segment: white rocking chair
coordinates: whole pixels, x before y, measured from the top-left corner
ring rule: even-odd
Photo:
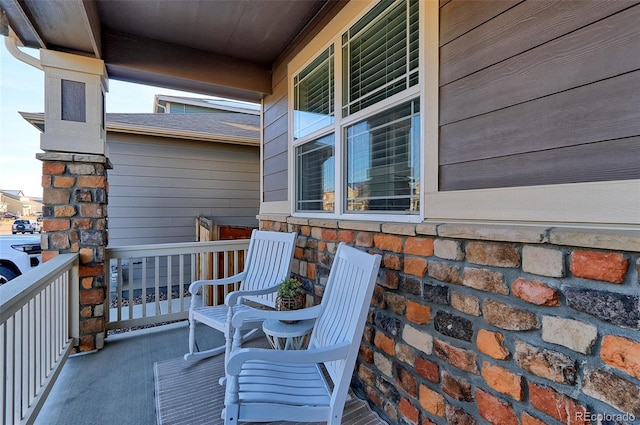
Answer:
[[[233,330],[230,326],[233,314],[239,311],[260,311],[245,304],[245,300],[251,301],[258,307],[263,306],[274,308],[278,283],[289,277],[295,245],[296,233],[287,233],[253,230],[245,260],[244,271],[236,275],[220,279],[194,281],[189,287],[189,291],[192,295],[191,305],[189,311],[189,353],[184,355],[185,360],[192,361],[203,359],[225,352],[229,353],[231,349]],[[231,284],[241,282],[239,289],[228,294],[223,305],[211,306],[201,306],[196,300],[197,291],[202,287],[208,285],[218,286]],[[195,332],[197,321],[224,333],[226,340],[226,344],[206,351],[196,352]],[[252,329],[243,336],[245,340],[250,338],[255,331],[261,326],[262,320],[248,320],[241,325],[242,330]]]
[[[226,369],[225,407],[222,413],[225,425],[231,425],[241,422],[295,421],[308,422],[326,422],[332,425],[340,424],[361,340],[380,263],[380,256],[368,254],[340,243],[337,251],[322,300],[320,305],[295,311],[260,311],[261,318],[289,320],[317,318],[306,350],[285,351],[253,348],[234,349],[228,358]],[[233,318],[233,327],[240,327],[244,321],[251,317],[244,312],[237,312]],[[327,382],[321,364],[325,369],[332,383]]]

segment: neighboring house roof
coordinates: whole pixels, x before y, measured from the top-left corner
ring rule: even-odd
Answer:
[[[198,134],[215,135],[216,139],[224,139],[219,141],[259,145],[260,123],[260,117],[255,115],[222,112],[214,114],[207,113],[197,114],[158,114],[136,113],[107,113],[107,131],[136,133],[136,130],[146,129],[150,131],[154,129],[163,129],[163,134],[175,137],[182,136],[186,138],[197,138]]]
[[[165,102],[211,109],[212,112],[217,112],[224,111],[258,115],[260,114],[260,105],[254,103],[240,102],[228,99],[216,98],[198,98],[177,96],[161,95],[155,95],[154,102],[154,113],[165,113],[162,111],[157,110],[162,108],[159,102]]]
[[[25,196],[22,190],[0,190],[0,193],[5,196],[18,200],[20,200],[20,198]]]
[[[155,136],[246,145],[259,146],[260,136],[260,116],[249,114],[218,112],[220,113],[184,114],[123,113],[108,113],[106,118],[107,122],[107,131],[134,134],[150,135]],[[44,131],[44,114],[20,112],[23,118],[40,130]]]

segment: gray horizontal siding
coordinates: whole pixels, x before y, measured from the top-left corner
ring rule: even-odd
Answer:
[[[274,82],[273,94],[264,99],[264,130],[263,137],[264,141],[263,154],[263,200],[267,202],[286,201],[288,197],[288,175],[287,171],[288,165],[288,103],[286,66],[282,65],[273,74],[280,76],[280,80]]]
[[[538,151],[640,135],[640,121],[637,116],[640,109],[640,90],[632,90],[631,87],[639,87],[640,71],[617,77],[567,91],[451,124],[441,127],[441,139],[452,141],[441,146],[440,163],[444,165],[454,162],[462,162],[534,151]]]
[[[548,1],[528,0],[520,3],[504,13],[497,14],[503,8],[500,1],[486,1],[476,2],[494,13],[484,13],[488,16],[497,15],[480,26],[474,16],[470,17],[466,23],[455,21],[445,21],[447,14],[441,13],[440,34],[447,34],[451,25],[458,27],[457,31],[464,34],[441,47],[440,56],[441,63],[440,84],[446,84],[555,39],[628,7],[632,3],[627,1],[592,0],[580,1]],[[453,7],[458,1],[454,0],[444,7]]]
[[[109,187],[109,246],[138,244],[195,241],[195,217],[199,215],[211,217],[219,223],[242,226],[256,226],[259,207],[259,149],[255,147],[239,146],[220,143],[202,142],[109,133],[108,143],[113,169],[108,171]]]
[[[527,0],[507,9],[502,2],[480,2],[488,11],[471,16],[466,13],[467,26],[444,11],[467,3],[454,0],[445,4],[441,12],[441,40],[453,39],[441,47],[439,175],[439,190],[454,190],[632,179],[640,176],[640,166],[629,159],[638,156],[637,138],[640,134],[638,115],[640,103],[640,82],[640,7],[631,2],[586,1],[582,2],[542,2]],[[479,16],[487,18],[486,22],[478,23]]]
[[[443,125],[553,94],[569,88],[588,84],[640,69],[640,55],[634,54],[632,46],[640,46],[640,32],[629,32],[628,29],[640,22],[640,8],[633,8],[628,13],[616,14],[574,32],[470,75],[465,78],[443,86],[440,93],[447,101],[442,103],[440,110],[440,124]],[[536,84],[523,84],[523,81],[532,81]],[[593,60],[599,57],[607,60]]]

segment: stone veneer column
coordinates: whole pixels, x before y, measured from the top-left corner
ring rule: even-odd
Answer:
[[[78,253],[80,261],[79,271],[80,331],[79,352],[102,348],[104,342],[107,307],[108,284],[105,280],[105,248],[108,242],[107,225],[107,169],[111,168],[107,157],[98,155],[59,153],[44,153],[36,155],[43,163],[43,229],[46,233],[42,236],[43,262],[61,253]]]

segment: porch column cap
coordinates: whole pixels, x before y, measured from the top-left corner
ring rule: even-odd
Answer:
[[[70,70],[95,75],[101,77],[101,82],[108,92],[108,74],[103,60],[79,55],[60,52],[43,49],[40,49],[40,63],[43,67],[56,68],[64,70]]]
[[[103,155],[91,154],[78,154],[62,152],[48,151],[47,152],[37,153],[36,158],[42,161],[62,161],[71,162],[98,163],[105,164],[106,169],[112,169],[113,165],[109,158]]]

